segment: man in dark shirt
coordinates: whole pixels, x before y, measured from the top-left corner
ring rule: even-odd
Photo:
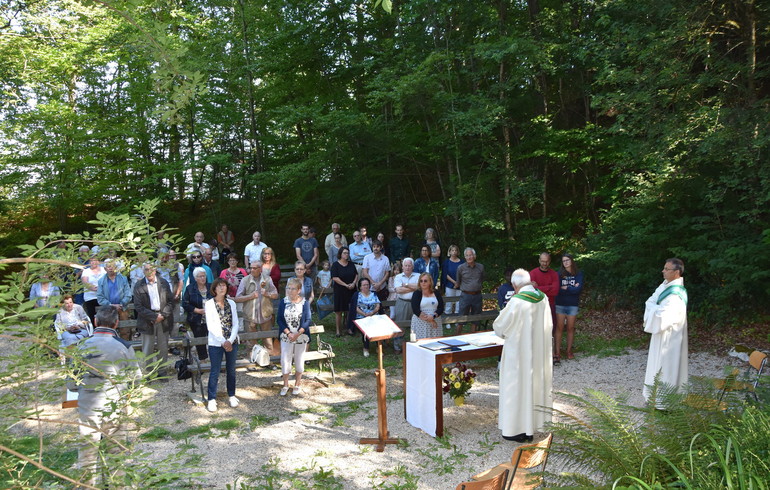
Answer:
[[[207,249],[209,250],[204,250],[203,255],[203,264],[210,268],[215,279],[219,277],[222,269],[218,261],[213,260],[213,253],[211,249]]]
[[[310,226],[304,223],[301,228],[302,236],[295,240],[294,245],[297,260],[301,260],[305,262],[308,277],[314,280],[317,274],[317,268],[319,256],[319,246],[316,238],[310,236]]]
[[[389,243],[391,256],[390,257],[391,261],[397,261],[410,256],[410,247],[409,240],[404,235],[404,230],[402,225],[398,224],[395,228],[396,236],[392,237]]]

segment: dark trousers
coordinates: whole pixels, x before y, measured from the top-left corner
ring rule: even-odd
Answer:
[[[83,302],[83,307],[90,320],[92,325],[96,325],[94,320],[97,309],[99,305],[97,299],[94,299]]]
[[[208,393],[208,400],[214,400],[216,396],[218,384],[218,380],[221,368],[221,364],[224,356],[226,364],[226,383],[228,396],[235,396],[236,382],[236,365],[238,345],[234,344],[231,352],[225,352],[224,347],[208,346],[211,367],[207,389]]]

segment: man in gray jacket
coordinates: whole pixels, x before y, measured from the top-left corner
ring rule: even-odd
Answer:
[[[142,376],[133,350],[130,344],[119,337],[117,330],[119,319],[118,310],[111,305],[99,308],[95,317],[96,326],[93,335],[79,344],[78,349],[83,353],[85,366],[82,378],[77,384],[78,397],[79,429],[81,436],[86,440],[79,450],[78,467],[95,472],[100,441],[104,437],[110,440],[126,437],[120,425],[125,418],[129,401],[126,395],[130,383]]]

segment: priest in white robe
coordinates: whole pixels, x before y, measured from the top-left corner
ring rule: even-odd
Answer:
[[[644,317],[644,331],[652,335],[650,343],[643,395],[648,402],[655,378],[659,373],[659,382],[679,389],[688,382],[688,348],[687,325],[687,293],[683,283],[684,264],[680,259],[672,258],[667,260],[662,271],[664,280],[646,302]]]
[[[511,280],[515,293],[493,324],[494,332],[505,340],[500,368],[499,393],[499,427],[505,439],[520,442],[531,441],[533,434],[551,420],[552,398],[552,331],[553,323],[547,296],[531,285],[529,273],[522,268],[513,272]]]

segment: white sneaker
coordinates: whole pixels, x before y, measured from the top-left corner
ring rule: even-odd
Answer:
[[[364,348],[363,351],[363,355],[364,357],[368,357],[370,356],[370,352],[369,350]]]
[[[284,386],[281,390],[280,392],[280,396],[286,396],[289,390],[289,388],[288,386]]]
[[[207,410],[210,412],[216,412],[217,410],[217,404],[215,399],[212,399],[207,402]]]
[[[233,396],[229,397],[228,401],[231,408],[235,408],[239,406],[239,401],[236,396]]]
[[[300,386],[295,386],[292,391],[293,396],[294,395],[299,395],[301,392],[301,390]]]

